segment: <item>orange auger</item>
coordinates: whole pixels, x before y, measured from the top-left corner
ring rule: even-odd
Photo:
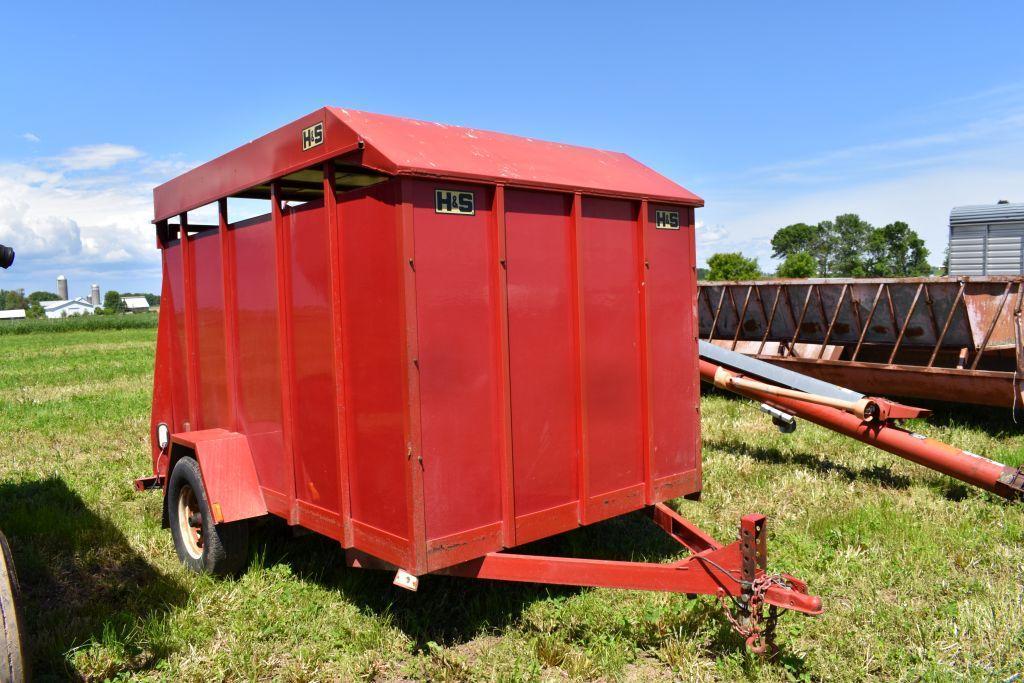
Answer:
[[[930,415],[930,411],[875,397],[864,397],[846,389],[814,380],[808,391],[777,386],[792,380],[792,371],[781,371],[777,367],[701,341],[700,348],[700,372],[702,381],[758,401],[784,414],[773,416],[778,420],[793,416],[801,418],[1014,501],[1024,499],[1024,469],[1006,465],[896,426],[898,420]],[[835,390],[826,395],[812,390],[828,391],[830,387]],[[730,369],[725,365],[731,365],[741,372]]]

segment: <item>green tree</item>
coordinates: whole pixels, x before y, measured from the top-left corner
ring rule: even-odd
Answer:
[[[837,216],[834,222],[826,221],[831,224],[829,230],[833,242],[834,248],[828,275],[836,277],[862,277],[867,274],[865,260],[865,248],[874,229],[868,222],[862,220],[857,214],[850,213]]]
[[[27,308],[27,301],[21,290],[0,290],[0,310],[9,310]]]
[[[109,312],[114,313],[123,312],[123,303],[121,299],[121,295],[115,290],[108,290],[105,294],[103,307]]]
[[[47,291],[38,290],[31,293],[27,297],[30,302],[37,303],[45,301],[51,301],[60,300],[60,296],[55,293]]]
[[[730,253],[717,253],[708,258],[707,262],[709,269],[708,280],[714,281],[729,280],[744,280],[755,279],[761,276],[761,272],[757,260],[744,257],[739,251]]]
[[[832,259],[834,244],[830,229],[833,224],[829,222],[823,222],[816,225],[810,225],[806,223],[796,223],[780,229],[775,233],[771,241],[773,251],[772,258],[786,259],[798,253],[808,253],[816,260],[816,272],[827,275]]]
[[[810,253],[805,251],[798,251],[788,255],[783,262],[777,269],[777,276],[784,278],[807,278],[816,276],[818,263],[814,256]]]
[[[823,277],[904,276],[928,275],[932,270],[927,262],[928,252],[923,241],[905,222],[897,221],[878,229],[852,212],[815,224],[797,223],[779,229],[772,238],[773,258],[784,259],[779,272],[802,273],[807,271],[806,258],[801,257],[800,268],[793,271],[798,261],[786,262],[800,253],[808,253],[816,263],[815,273]]]
[[[868,238],[865,252],[865,262],[867,274],[875,276],[896,277],[905,277],[926,276],[932,274],[932,269],[927,260],[930,251],[925,247],[924,240],[904,222],[898,221],[872,231]]]

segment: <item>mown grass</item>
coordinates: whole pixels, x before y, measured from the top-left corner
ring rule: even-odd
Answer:
[[[740,515],[756,510],[770,515],[770,565],[805,579],[824,598],[827,612],[817,619],[786,615],[780,625],[781,658],[768,663],[746,654],[711,600],[633,591],[581,590],[426,577],[416,595],[391,587],[389,575],[344,568],[336,545],[312,534],[294,538],[275,525],[261,531],[250,569],[238,580],[220,581],[189,574],[178,565],[168,533],[160,528],[160,497],[134,493],[130,479],[149,470],[146,440],[154,334],[151,328],[4,336],[0,341],[0,525],[11,539],[22,582],[34,668],[39,679],[143,678],[200,681],[219,679],[346,680],[358,679],[513,680],[561,679],[684,680],[1007,680],[1024,671],[1024,509],[805,423],[794,435],[781,435],[749,403],[713,393],[704,397],[705,493],[701,503],[677,501],[678,509],[721,539],[733,538]],[[544,552],[665,561],[679,554],[643,517],[629,516],[544,542]],[[1004,411],[944,409],[921,431],[1013,464],[1024,463],[1024,434]]]

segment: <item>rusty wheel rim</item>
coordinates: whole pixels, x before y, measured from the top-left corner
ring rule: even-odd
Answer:
[[[203,540],[202,517],[198,500],[192,487],[186,484],[180,489],[177,502],[178,508],[178,521],[179,531],[186,551],[193,559],[201,559],[203,551]]]

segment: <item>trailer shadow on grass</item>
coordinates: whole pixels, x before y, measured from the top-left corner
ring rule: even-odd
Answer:
[[[9,538],[21,586],[21,604],[33,673],[36,679],[73,679],[82,677],[68,664],[68,653],[91,642],[118,640],[123,645],[124,660],[113,665],[110,673],[148,669],[168,654],[158,643],[148,642],[144,651],[130,635],[150,613],[171,609],[187,600],[187,590],[173,579],[161,573],[136,552],[113,524],[91,511],[81,498],[57,477],[40,480],[0,483],[0,527]]]
[[[520,618],[530,606],[539,601],[564,599],[592,589],[549,585],[516,583],[441,576],[422,576],[418,591],[414,593],[392,586],[392,572],[345,568],[338,543],[313,533],[293,538],[279,523],[272,522],[257,534],[254,551],[267,567],[285,562],[298,577],[338,591],[349,601],[364,610],[384,616],[413,641],[418,651],[429,651],[431,642],[456,647],[483,635],[497,634],[510,627],[532,628]],[[686,552],[639,511],[516,548],[519,553],[570,557],[655,562],[664,562],[684,556]],[[724,628],[729,629],[716,604],[709,599],[688,614],[697,623],[708,618],[721,618]],[[722,640],[723,647],[742,650],[743,642],[729,633]]]

